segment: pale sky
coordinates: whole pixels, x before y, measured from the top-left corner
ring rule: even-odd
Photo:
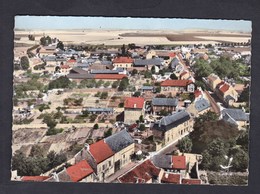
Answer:
[[[195,29],[204,29],[225,30],[229,30],[251,32],[251,21],[241,20],[227,20],[197,19],[183,19],[155,18],[141,18],[119,17],[86,17],[64,16],[15,16],[15,29],[46,29],[44,30],[52,29],[115,29],[146,29],[151,30],[170,29],[174,30]]]

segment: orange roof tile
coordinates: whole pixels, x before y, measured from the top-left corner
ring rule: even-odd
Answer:
[[[61,67],[60,65],[61,69],[69,69],[71,67],[68,65],[61,65]]]
[[[128,97],[125,99],[124,108],[133,108],[142,109],[144,105],[144,101],[145,102],[144,98],[140,97]]]
[[[166,173],[164,173],[161,180],[163,183],[169,183],[180,184],[180,178],[181,180],[180,174]]]
[[[67,172],[73,182],[77,182],[83,179],[94,172],[90,165],[88,164],[86,160],[83,160],[78,163],[74,165],[67,168]]]
[[[169,52],[169,57],[170,57],[174,58],[176,55],[176,53],[174,52]]]
[[[130,57],[118,57],[114,59],[113,62],[114,63],[133,63],[133,59]]]
[[[225,82],[222,86],[221,85],[219,89],[223,94],[227,91],[228,91],[230,86],[227,84]]]
[[[160,172],[160,169],[153,165],[153,164],[150,160],[146,160],[146,161],[142,163],[124,175],[117,179],[121,182],[124,183],[145,183],[151,179],[155,176],[158,176]]]
[[[202,92],[199,90],[195,90],[194,93],[195,98],[200,97],[198,96],[202,95]]]
[[[120,80],[124,78],[124,77],[128,77],[124,74],[95,74],[94,79],[115,79]]]
[[[47,176],[24,176],[20,179],[23,181],[30,181],[37,182],[41,182],[51,177]]]
[[[114,155],[114,153],[110,147],[103,141],[105,140],[101,140],[97,142],[90,145],[90,152],[94,158],[96,160],[97,164],[109,158]]]
[[[182,179],[182,184],[201,184],[201,180],[199,179]]]
[[[162,82],[161,85],[161,86],[165,86],[165,87],[169,86],[176,87],[185,87],[191,83],[193,82],[190,80],[166,80]]]
[[[172,164],[173,162],[172,168],[174,169],[185,170],[186,168],[186,157],[184,156],[172,156]]]

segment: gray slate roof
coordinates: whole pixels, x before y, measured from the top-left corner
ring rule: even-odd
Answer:
[[[94,79],[94,76],[96,75],[92,74],[80,74],[72,73],[74,74],[69,74],[66,76],[70,79]]]
[[[118,132],[104,139],[105,141],[109,146],[112,150],[112,151],[116,153],[125,148],[133,143],[134,143],[134,141],[127,131],[125,129]]]
[[[187,121],[191,118],[189,114],[189,113],[184,110],[182,110],[182,111],[174,113],[173,115],[166,116],[162,118],[159,122],[154,125],[154,129],[161,131],[166,131],[175,127],[176,127],[181,124]]]
[[[152,105],[155,106],[172,106],[176,107],[178,104],[178,99],[174,98],[153,98],[152,101]]]
[[[225,109],[222,111],[223,117],[223,119],[226,114],[230,116],[230,117],[236,121],[248,121],[249,117],[246,114],[242,109]]]
[[[202,98],[198,100],[195,102],[195,107],[198,112],[200,112],[204,110],[205,110],[210,107],[210,105],[208,101],[206,99]]]
[[[155,88],[152,86],[143,86],[142,85],[141,90],[153,90]]]
[[[157,58],[153,59],[135,59],[134,62],[134,66],[139,66],[154,65],[162,65],[162,63],[161,59],[156,59]]]
[[[180,62],[178,58],[176,56],[171,62],[171,66],[173,69],[176,68],[176,67],[179,63]]]
[[[86,108],[87,111],[92,112],[113,112],[114,109],[112,108]]]
[[[172,156],[170,155],[155,155],[152,159],[153,162],[155,166],[158,166],[156,167],[167,169],[172,168]]]

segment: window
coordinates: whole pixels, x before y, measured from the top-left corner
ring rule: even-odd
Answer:
[[[111,161],[109,161],[109,168],[111,165]]]

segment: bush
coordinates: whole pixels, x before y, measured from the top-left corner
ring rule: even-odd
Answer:
[[[95,130],[99,128],[99,125],[98,124],[94,124],[93,129],[95,129]]]
[[[64,129],[60,128],[49,128],[46,134],[48,136],[55,135],[59,133],[62,133]]]

